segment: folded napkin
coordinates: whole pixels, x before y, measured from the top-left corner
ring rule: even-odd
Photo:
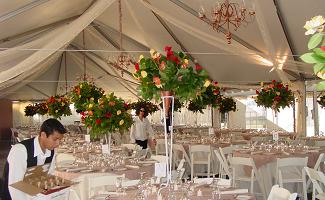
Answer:
[[[195,180],[194,178],[194,183],[201,185],[208,184],[212,184],[213,180],[213,178],[196,178]],[[218,179],[217,182],[218,180],[218,185],[223,186],[230,186],[231,182],[231,180],[229,179],[224,179],[216,178]]]
[[[241,194],[248,193],[248,189],[234,189],[236,190],[231,190],[221,191],[221,194]]]
[[[131,165],[125,165],[126,168],[137,169],[139,169],[139,166]]]

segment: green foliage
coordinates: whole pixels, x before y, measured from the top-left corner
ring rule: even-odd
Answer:
[[[25,116],[32,116],[36,114],[36,112],[37,108],[32,104],[30,104],[26,106],[24,110],[25,114]]]
[[[219,109],[220,113],[226,113],[232,111],[236,112],[236,103],[234,99],[230,97],[222,97],[220,102],[218,103],[219,105]]]
[[[135,73],[132,75],[141,82],[139,87],[140,93],[143,99],[148,100],[153,100],[151,99],[159,100],[161,91],[171,91],[175,97],[177,97],[181,102],[196,98],[201,91],[204,84],[208,77],[207,72],[203,70],[201,66],[196,66],[195,70],[188,64],[189,62],[186,55],[181,52],[175,52],[171,50],[171,47],[165,47],[166,56],[159,53],[155,51],[151,51],[151,57],[147,58],[141,57],[139,62],[135,64]]]
[[[220,93],[220,89],[217,85],[217,82],[212,82],[208,87],[204,88],[203,92],[195,99],[189,102],[188,109],[189,110],[193,112],[198,112],[203,113],[203,109],[207,109],[206,108],[208,105],[213,107],[214,108],[218,107],[222,97]]]
[[[103,96],[104,92],[102,89],[97,87],[94,83],[88,82],[82,82],[75,86],[74,86],[73,90],[70,92],[71,102],[74,103],[74,107],[76,108],[76,112],[79,113],[87,110],[86,107],[87,104],[91,101],[97,102],[99,98],[100,98]]]
[[[284,109],[285,107],[290,106],[293,104],[294,100],[293,92],[292,91],[288,89],[288,85],[284,86],[282,83],[278,83],[274,79],[271,84],[268,85],[263,87],[260,91],[256,90],[257,96],[254,102],[256,102],[258,106],[263,106],[267,108],[271,108],[276,111],[277,111],[278,113],[280,108]]]
[[[43,103],[36,103],[35,105],[36,109],[36,113],[42,115],[48,114],[48,106],[46,102],[41,102]]]
[[[174,111],[177,112],[181,112],[181,109],[184,105],[179,99],[175,98],[174,99]],[[162,101],[159,105],[162,110],[163,108],[163,103]],[[170,110],[171,112],[171,108],[170,106]]]
[[[69,116],[72,114],[69,105],[70,107],[70,104],[69,99],[64,96],[55,95],[57,96],[52,96],[47,100],[48,112],[49,115],[54,117],[55,118],[61,118],[61,116]]]
[[[131,126],[133,122],[129,105],[125,103],[123,99],[114,96],[114,93],[110,93],[110,94],[102,96],[97,102],[93,101],[89,101],[86,105],[87,111],[79,113],[82,115],[82,122],[88,127],[92,129],[90,133],[92,137],[96,137],[110,133],[117,132],[123,132],[124,130],[128,130]]]
[[[148,114],[151,114],[159,110],[158,106],[149,101],[146,101],[141,99],[136,102],[134,102],[130,104],[130,108],[134,109],[135,110],[141,110],[139,109],[144,108]]]

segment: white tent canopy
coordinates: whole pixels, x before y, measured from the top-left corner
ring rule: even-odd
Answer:
[[[308,37],[304,35],[303,24],[314,15],[324,14],[325,0],[249,0],[245,0],[245,6],[255,8],[256,16],[255,21],[233,33],[232,44],[228,45],[224,35],[215,31],[208,25],[197,17],[200,6],[204,6],[208,11],[214,4],[216,0],[122,0],[123,48],[137,61],[140,54],[148,55],[151,48],[162,52],[166,45],[172,46],[174,50],[187,51],[193,62],[197,62],[208,70],[210,77],[226,86],[239,89],[256,86],[261,81],[267,82],[273,79],[285,81],[293,81],[313,79],[312,67],[300,61],[298,56],[308,51],[307,46]],[[0,2],[0,78],[0,97],[15,100],[45,99],[52,95],[65,93],[66,82],[69,89],[76,84],[78,76],[82,76],[84,72],[84,58],[86,61],[86,73],[101,87],[127,99],[137,99],[137,82],[132,78],[133,63],[123,75],[113,67],[114,61],[119,54],[119,21],[118,2],[114,0],[5,0]],[[231,1],[241,3],[243,0]]]

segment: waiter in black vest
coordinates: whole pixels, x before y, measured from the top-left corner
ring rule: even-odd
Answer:
[[[48,163],[50,163],[49,173],[53,173],[55,168],[54,149],[59,146],[59,142],[63,137],[66,130],[62,124],[58,120],[54,119],[46,119],[41,126],[40,132],[37,137],[25,140],[13,146],[12,147],[9,153],[6,164],[4,170],[4,179],[5,183],[4,194],[4,200],[23,200],[28,198],[24,193],[9,186],[9,185],[19,181],[23,180],[24,176],[26,172],[27,168]]]

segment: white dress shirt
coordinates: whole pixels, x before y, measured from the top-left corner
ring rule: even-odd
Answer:
[[[131,127],[130,135],[131,143],[135,143],[135,140],[139,140],[144,141],[148,139],[152,139],[154,133],[151,125],[148,119],[147,118],[143,118],[142,121],[138,116],[134,118],[134,122],[132,126]]]
[[[27,151],[26,147],[22,144],[19,143],[11,147],[7,160],[9,164],[9,168],[8,185],[21,181],[24,179],[25,174],[27,170]],[[45,154],[42,150],[39,143],[38,136],[34,139],[34,157],[37,157],[37,165],[44,165],[46,158],[50,157],[51,155],[51,151],[46,149]],[[9,191],[12,199],[15,200],[19,200],[28,199],[27,195],[24,193],[10,186],[9,187]],[[55,166],[55,154],[50,165],[49,172],[50,174],[54,174]]]

